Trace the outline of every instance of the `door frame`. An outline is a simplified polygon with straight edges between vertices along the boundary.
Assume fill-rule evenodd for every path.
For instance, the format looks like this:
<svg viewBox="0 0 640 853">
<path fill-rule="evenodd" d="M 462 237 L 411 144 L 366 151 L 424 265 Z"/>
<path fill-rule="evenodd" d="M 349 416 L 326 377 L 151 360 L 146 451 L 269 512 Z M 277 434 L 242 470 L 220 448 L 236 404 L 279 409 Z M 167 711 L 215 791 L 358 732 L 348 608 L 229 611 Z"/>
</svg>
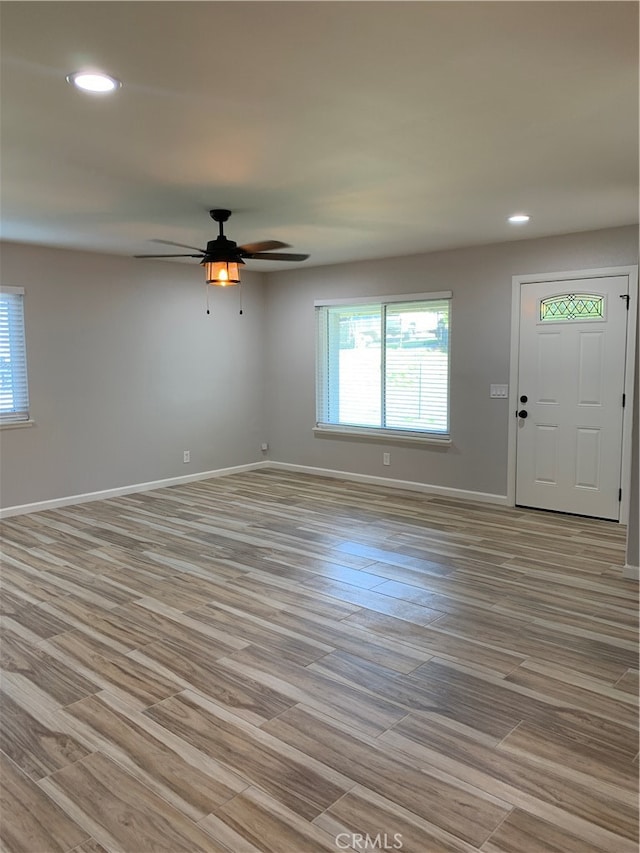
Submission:
<svg viewBox="0 0 640 853">
<path fill-rule="evenodd" d="M 510 356 L 509 395 L 508 459 L 507 468 L 507 505 L 516 506 L 516 474 L 517 424 L 514 407 L 517 395 L 519 366 L 521 294 L 523 286 L 534 283 L 548 283 L 579 279 L 595 279 L 614 276 L 628 276 L 630 301 L 628 314 L 625 362 L 624 392 L 626 396 L 623 417 L 622 456 L 622 496 L 619 523 L 627 523 L 629 511 L 633 412 L 634 404 L 635 350 L 638 307 L 638 265 L 519 275 L 512 276 L 511 352 Z"/>
</svg>

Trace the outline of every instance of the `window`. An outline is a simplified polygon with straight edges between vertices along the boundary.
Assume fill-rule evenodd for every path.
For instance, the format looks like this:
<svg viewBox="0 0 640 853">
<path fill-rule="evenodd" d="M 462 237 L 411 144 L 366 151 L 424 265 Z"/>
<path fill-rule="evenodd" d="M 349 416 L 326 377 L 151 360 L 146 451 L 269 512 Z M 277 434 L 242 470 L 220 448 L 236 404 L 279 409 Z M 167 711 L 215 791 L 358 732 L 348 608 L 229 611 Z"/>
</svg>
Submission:
<svg viewBox="0 0 640 853">
<path fill-rule="evenodd" d="M 423 438 L 447 439 L 449 435 L 449 334 L 451 294 L 447 292 L 366 300 L 334 300 L 316 304 L 317 330 L 317 427 L 323 429 Z"/>
<path fill-rule="evenodd" d="M 24 291 L 20 288 L 1 288 L 0 293 L 0 424 L 20 422 L 29 420 L 29 411 L 23 307 Z"/>
</svg>

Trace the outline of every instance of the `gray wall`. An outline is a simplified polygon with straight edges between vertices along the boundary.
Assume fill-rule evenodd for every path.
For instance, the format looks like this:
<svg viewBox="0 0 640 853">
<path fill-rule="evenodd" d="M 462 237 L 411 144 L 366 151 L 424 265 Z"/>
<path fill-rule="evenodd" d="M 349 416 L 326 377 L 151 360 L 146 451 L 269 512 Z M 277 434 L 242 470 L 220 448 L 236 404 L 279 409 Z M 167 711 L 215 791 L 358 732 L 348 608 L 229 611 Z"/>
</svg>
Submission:
<svg viewBox="0 0 640 853">
<path fill-rule="evenodd" d="M 512 275 L 636 264 L 638 259 L 638 234 L 635 226 L 532 240 L 527 240 L 400 258 L 280 272 L 269 275 L 267 305 L 267 426 L 272 458 L 284 462 L 393 478 L 500 495 L 506 495 L 508 418 L 513 405 L 510 401 L 489 398 L 489 384 L 509 382 Z M 317 437 L 312 432 L 315 420 L 314 376 L 315 372 L 314 299 L 434 291 L 453 290 L 452 325 L 451 426 L 453 445 L 449 450 L 427 445 L 384 444 L 365 440 Z M 391 451 L 391 467 L 382 467 L 382 451 Z"/>
<path fill-rule="evenodd" d="M 205 289 L 201 269 L 197 266 L 3 243 L 2 249 L 2 284 L 25 287 L 27 354 L 33 428 L 1 430 L 1 506 L 12 506 L 259 461 L 263 429 L 264 277 L 257 273 L 243 273 L 244 316 L 239 316 L 237 288 L 210 290 L 212 316 L 205 315 Z M 184 449 L 191 450 L 191 464 L 182 464 Z"/>
</svg>

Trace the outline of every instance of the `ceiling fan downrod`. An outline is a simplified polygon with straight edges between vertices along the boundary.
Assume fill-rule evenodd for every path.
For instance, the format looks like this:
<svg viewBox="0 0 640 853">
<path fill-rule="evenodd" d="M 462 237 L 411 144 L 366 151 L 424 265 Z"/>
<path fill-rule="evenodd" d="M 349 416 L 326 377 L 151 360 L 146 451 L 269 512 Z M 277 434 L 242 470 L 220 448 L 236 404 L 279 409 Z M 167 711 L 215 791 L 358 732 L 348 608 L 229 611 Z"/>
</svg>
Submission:
<svg viewBox="0 0 640 853">
<path fill-rule="evenodd" d="M 219 236 L 224 238 L 223 223 L 229 219 L 231 212 L 230 210 L 222 209 L 214 209 L 209 212 L 212 219 L 219 224 Z"/>
</svg>

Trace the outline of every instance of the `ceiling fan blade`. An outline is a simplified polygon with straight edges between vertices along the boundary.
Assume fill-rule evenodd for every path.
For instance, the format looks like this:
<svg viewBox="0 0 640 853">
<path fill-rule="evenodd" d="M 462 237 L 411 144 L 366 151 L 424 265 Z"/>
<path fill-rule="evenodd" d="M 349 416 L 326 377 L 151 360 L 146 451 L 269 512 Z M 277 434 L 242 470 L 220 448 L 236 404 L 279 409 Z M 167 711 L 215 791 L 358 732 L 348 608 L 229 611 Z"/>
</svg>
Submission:
<svg viewBox="0 0 640 853">
<path fill-rule="evenodd" d="M 176 246 L 191 249 L 203 253 L 205 252 L 205 249 L 188 245 L 172 241 L 161 239 L 153 239 L 150 241 L 166 245 L 172 246 Z"/>
<path fill-rule="evenodd" d="M 310 257 L 308 254 L 278 253 L 267 252 L 267 253 L 259 252 L 258 252 L 244 256 L 250 259 L 270 260 L 287 261 L 303 261 Z"/>
<path fill-rule="evenodd" d="M 174 254 L 167 255 L 149 254 L 142 254 L 140 255 L 134 255 L 133 258 L 175 258 L 182 257 L 199 258 L 203 258 L 205 254 Z"/>
<path fill-rule="evenodd" d="M 238 247 L 242 252 L 253 253 L 266 251 L 283 248 L 288 248 L 289 244 L 273 240 L 269 240 L 243 245 Z"/>
</svg>

